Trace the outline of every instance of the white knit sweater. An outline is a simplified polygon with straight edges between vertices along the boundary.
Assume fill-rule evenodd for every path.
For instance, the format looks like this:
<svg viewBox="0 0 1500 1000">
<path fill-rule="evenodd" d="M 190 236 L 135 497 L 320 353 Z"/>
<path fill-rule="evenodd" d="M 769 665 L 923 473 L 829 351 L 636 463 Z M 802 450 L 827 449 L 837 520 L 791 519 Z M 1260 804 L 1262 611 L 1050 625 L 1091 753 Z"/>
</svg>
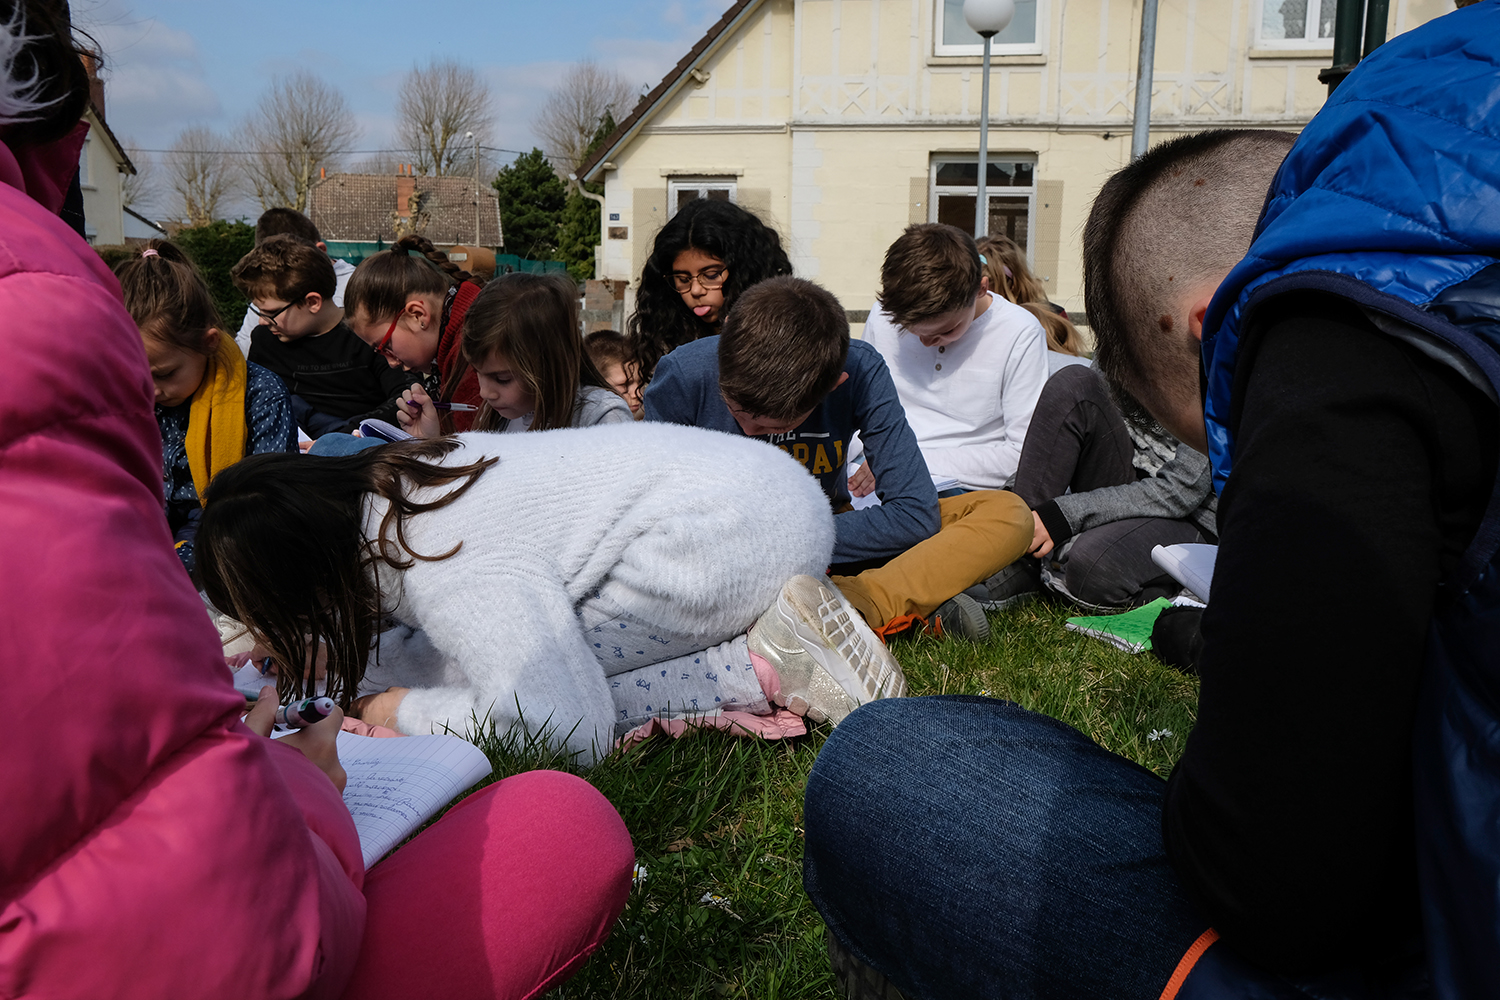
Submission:
<svg viewBox="0 0 1500 1000">
<path fill-rule="evenodd" d="M 550 728 L 587 762 L 611 745 L 614 705 L 602 670 L 585 640 L 574 608 L 595 590 L 633 617 L 677 632 L 720 636 L 744 631 L 771 605 L 790 576 L 825 571 L 834 540 L 831 509 L 816 480 L 788 455 L 762 442 L 687 427 L 634 423 L 516 435 L 466 434 L 441 464 L 460 465 L 493 455 L 499 458 L 462 497 L 445 507 L 410 517 L 405 534 L 414 551 L 429 556 L 464 544 L 450 559 L 379 573 L 390 615 L 421 633 L 399 630 L 384 641 L 367 682 L 413 688 L 401 704 L 396 723 L 407 733 L 468 729 L 471 716 L 492 716 L 503 729 L 522 712 L 530 731 Z M 365 535 L 372 539 L 389 504 L 373 497 L 366 512 Z M 414 494 L 427 501 L 452 487 Z"/>
</svg>

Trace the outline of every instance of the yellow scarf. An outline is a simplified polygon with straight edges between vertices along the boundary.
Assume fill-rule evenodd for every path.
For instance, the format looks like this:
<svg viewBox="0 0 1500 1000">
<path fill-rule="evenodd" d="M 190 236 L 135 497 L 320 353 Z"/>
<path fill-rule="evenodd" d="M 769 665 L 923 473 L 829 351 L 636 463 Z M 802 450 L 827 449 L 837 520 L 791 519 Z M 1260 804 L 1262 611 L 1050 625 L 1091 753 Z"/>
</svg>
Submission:
<svg viewBox="0 0 1500 1000">
<path fill-rule="evenodd" d="M 208 359 L 203 381 L 191 400 L 185 445 L 194 486 L 202 504 L 210 481 L 221 471 L 244 457 L 247 438 L 245 403 L 247 384 L 246 361 L 232 337 L 219 332 L 217 352 Z"/>
</svg>

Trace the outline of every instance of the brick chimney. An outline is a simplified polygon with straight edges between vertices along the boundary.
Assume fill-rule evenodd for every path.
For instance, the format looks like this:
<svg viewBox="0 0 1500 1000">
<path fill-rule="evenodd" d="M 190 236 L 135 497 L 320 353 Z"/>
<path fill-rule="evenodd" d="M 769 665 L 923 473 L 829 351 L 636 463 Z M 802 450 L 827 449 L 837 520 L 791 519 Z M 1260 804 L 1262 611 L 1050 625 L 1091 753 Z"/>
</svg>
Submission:
<svg viewBox="0 0 1500 1000">
<path fill-rule="evenodd" d="M 90 100 L 96 114 L 101 121 L 105 119 L 105 109 L 104 84 L 97 74 L 97 61 L 93 55 L 86 53 L 81 53 L 80 58 L 86 69 L 89 82 Z"/>
<path fill-rule="evenodd" d="M 399 217 L 409 217 L 411 213 L 410 204 L 415 188 L 414 177 L 404 173 L 400 173 L 397 178 L 396 193 L 396 212 Z"/>
</svg>

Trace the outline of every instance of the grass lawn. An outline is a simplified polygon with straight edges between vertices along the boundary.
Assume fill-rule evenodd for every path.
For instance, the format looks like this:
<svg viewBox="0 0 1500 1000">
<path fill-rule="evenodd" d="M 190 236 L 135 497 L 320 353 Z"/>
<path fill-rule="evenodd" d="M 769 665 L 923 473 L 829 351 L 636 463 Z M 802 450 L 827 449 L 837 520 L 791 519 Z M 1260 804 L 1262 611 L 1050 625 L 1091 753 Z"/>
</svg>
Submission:
<svg viewBox="0 0 1500 1000">
<path fill-rule="evenodd" d="M 836 994 L 824 951 L 823 925 L 801 888 L 801 808 L 803 783 L 829 730 L 822 726 L 794 741 L 766 742 L 702 730 L 677 741 L 658 739 L 604 762 L 585 774 L 619 809 L 635 841 L 637 861 L 647 869 L 612 936 L 575 979 L 550 997 L 681 998 L 685 997 L 834 998 Z M 1008 699 L 1070 723 L 1105 747 L 1166 776 L 1195 720 L 1197 684 L 1148 655 L 1133 656 L 1063 629 L 1071 610 L 1061 605 L 1036 603 L 990 616 L 994 634 L 986 645 L 924 637 L 893 643 L 893 650 L 905 669 L 913 695 L 964 693 Z M 496 763 L 495 779 L 537 766 L 558 766 L 534 746 L 494 738 L 486 748 Z"/>
</svg>

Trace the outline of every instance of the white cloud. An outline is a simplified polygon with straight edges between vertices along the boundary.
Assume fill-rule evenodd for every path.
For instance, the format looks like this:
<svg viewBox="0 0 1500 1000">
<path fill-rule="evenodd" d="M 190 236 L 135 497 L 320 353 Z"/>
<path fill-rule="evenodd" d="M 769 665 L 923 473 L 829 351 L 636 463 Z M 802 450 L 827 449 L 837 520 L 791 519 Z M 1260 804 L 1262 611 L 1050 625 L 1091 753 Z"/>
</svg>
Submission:
<svg viewBox="0 0 1500 1000">
<path fill-rule="evenodd" d="M 104 55 L 103 76 L 106 82 L 106 115 L 116 132 L 130 132 L 146 148 L 165 148 L 182 129 L 198 123 L 223 128 L 223 103 L 207 80 L 198 43 L 191 35 L 151 18 L 133 18 L 108 1 L 82 13 L 81 26 L 97 40 Z"/>
</svg>

